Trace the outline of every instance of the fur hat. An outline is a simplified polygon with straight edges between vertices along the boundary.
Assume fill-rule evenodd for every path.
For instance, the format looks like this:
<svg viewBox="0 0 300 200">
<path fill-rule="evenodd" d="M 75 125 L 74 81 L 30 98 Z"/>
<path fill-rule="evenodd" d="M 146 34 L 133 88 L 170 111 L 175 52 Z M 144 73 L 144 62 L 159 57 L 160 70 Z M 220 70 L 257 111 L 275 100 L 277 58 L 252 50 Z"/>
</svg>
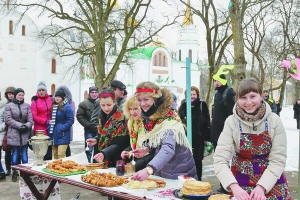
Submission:
<svg viewBox="0 0 300 200">
<path fill-rule="evenodd" d="M 13 95 L 14 93 L 14 97 L 16 97 L 17 94 L 21 92 L 23 92 L 25 94 L 24 90 L 21 88 L 17 88 L 16 90 L 15 88 Z"/>
<path fill-rule="evenodd" d="M 7 87 L 5 91 L 5 96 L 8 100 L 8 93 L 10 93 L 14 94 L 14 92 L 16 88 L 11 86 L 12 87 Z"/>
<path fill-rule="evenodd" d="M 89 87 L 89 94 L 93 91 L 97 91 L 98 93 L 98 88 L 96 86 L 93 86 Z"/>
<path fill-rule="evenodd" d="M 111 80 L 110 86 L 116 88 L 120 88 L 118 89 L 125 90 L 126 88 L 126 87 L 122 82 L 117 80 L 113 80 L 112 82 Z"/>
<path fill-rule="evenodd" d="M 56 91 L 54 96 L 56 97 L 57 96 L 61 97 L 63 100 L 65 99 L 66 95 L 63 90 L 58 90 Z"/>
<path fill-rule="evenodd" d="M 47 90 L 47 89 L 46 85 L 44 81 L 43 81 L 39 82 L 39 83 L 37 87 L 37 91 L 42 90 L 48 91 Z"/>
</svg>

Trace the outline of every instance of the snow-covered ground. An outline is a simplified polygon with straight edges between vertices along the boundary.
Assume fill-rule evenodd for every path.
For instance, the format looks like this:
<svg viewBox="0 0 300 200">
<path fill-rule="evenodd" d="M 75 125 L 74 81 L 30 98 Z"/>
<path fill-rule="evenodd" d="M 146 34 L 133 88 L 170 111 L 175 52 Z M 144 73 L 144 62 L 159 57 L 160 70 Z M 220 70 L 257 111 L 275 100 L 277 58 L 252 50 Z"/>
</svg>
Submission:
<svg viewBox="0 0 300 200">
<path fill-rule="evenodd" d="M 284 107 L 281 112 L 280 115 L 281 118 L 286 131 L 287 139 L 287 161 L 285 171 L 298 171 L 299 153 L 299 131 L 296 127 L 296 121 L 293 117 L 293 111 L 292 106 L 287 106 L 289 107 Z M 76 141 L 83 141 L 84 139 L 84 132 L 82 126 L 77 122 L 79 121 L 75 120 L 74 127 L 74 136 L 73 140 Z"/>
</svg>

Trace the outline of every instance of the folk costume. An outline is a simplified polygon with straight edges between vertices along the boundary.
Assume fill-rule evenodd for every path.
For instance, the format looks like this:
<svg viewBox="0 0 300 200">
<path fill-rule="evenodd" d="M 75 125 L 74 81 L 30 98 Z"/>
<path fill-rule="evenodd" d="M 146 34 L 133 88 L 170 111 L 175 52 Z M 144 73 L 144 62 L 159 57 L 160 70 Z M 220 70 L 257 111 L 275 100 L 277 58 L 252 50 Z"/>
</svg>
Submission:
<svg viewBox="0 0 300 200">
<path fill-rule="evenodd" d="M 142 131 L 143 133 L 146 131 L 143 131 L 144 127 L 142 120 L 134 120 L 130 115 L 127 123 L 127 126 L 129 131 L 130 139 L 130 146 L 123 150 L 125 151 L 129 151 L 130 153 L 130 157 L 125 161 L 128 162 L 132 160 L 132 152 L 130 151 L 140 148 L 144 148 L 145 146 L 145 137 L 139 135 Z M 135 165 L 136 171 L 138 171 L 146 167 L 149 162 L 153 159 L 154 155 L 154 151 L 153 150 L 151 151 L 143 157 L 139 158 L 134 158 L 134 159 L 136 163 Z"/>
<path fill-rule="evenodd" d="M 138 145 L 143 146 L 143 141 L 147 141 L 147 146 L 156 151 L 153 159 L 147 164 L 153 169 L 154 175 L 156 175 L 164 178 L 177 179 L 179 175 L 184 175 L 197 178 L 195 163 L 192 154 L 192 149 L 187 139 L 183 125 L 175 116 L 173 111 L 171 109 L 173 99 L 172 94 L 168 89 L 161 89 L 162 97 L 156 99 L 155 104 L 146 112 L 142 111 L 144 129 L 142 129 L 139 135 Z"/>
<path fill-rule="evenodd" d="M 287 181 L 283 172 L 286 161 L 286 134 L 282 123 L 279 117 L 274 113 L 272 113 L 271 109 L 264 100 L 261 106 L 255 115 L 249 115 L 246 113 L 236 104 L 233 110 L 235 113 L 226 119 L 224 129 L 221 134 L 216 151 L 214 155 L 214 166 L 216 175 L 226 190 L 228 190 L 229 185 L 233 183 L 237 183 L 246 191 L 250 194 L 253 189 L 258 185 L 260 185 L 266 189 L 266 196 L 268 200 L 278 199 L 285 200 L 289 200 L 291 199 L 288 188 Z M 232 157 L 232 162 L 231 169 L 227 167 Z M 228 147 L 232 147 L 232 151 L 228 151 Z"/>
<path fill-rule="evenodd" d="M 101 108 L 98 118 L 98 123 L 97 127 L 99 136 L 98 149 L 104 156 L 105 163 L 110 167 L 115 167 L 116 161 L 121 159 L 120 155 L 123 149 L 129 145 L 129 137 L 128 130 L 126 126 L 126 122 L 125 117 L 121 112 L 117 110 L 116 104 L 113 109 L 109 114 L 105 114 Z"/>
</svg>

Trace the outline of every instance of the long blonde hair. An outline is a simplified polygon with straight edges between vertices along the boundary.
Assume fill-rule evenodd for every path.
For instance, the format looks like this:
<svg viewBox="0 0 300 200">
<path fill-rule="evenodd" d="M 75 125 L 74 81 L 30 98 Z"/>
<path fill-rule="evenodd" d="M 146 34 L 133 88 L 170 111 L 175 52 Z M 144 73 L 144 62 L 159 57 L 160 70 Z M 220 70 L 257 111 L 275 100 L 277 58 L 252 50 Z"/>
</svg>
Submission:
<svg viewBox="0 0 300 200">
<path fill-rule="evenodd" d="M 123 109 L 123 114 L 124 114 L 126 118 L 130 118 L 131 114 L 130 116 L 130 107 L 137 107 L 140 111 L 141 109 L 139 105 L 139 103 L 135 95 L 133 95 L 128 98 L 127 99 L 124 104 Z"/>
</svg>

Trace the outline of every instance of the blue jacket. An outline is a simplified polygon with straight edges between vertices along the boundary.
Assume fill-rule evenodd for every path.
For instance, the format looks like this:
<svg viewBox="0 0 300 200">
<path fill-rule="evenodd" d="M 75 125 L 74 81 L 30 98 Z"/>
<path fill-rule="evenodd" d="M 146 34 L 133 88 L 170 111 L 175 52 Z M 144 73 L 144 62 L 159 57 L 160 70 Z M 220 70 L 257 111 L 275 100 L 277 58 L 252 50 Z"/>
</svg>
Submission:
<svg viewBox="0 0 300 200">
<path fill-rule="evenodd" d="M 63 107 L 63 110 L 58 109 L 56 115 L 55 126 L 54 124 L 53 134 L 49 135 L 50 136 L 50 140 L 52 140 L 52 145 L 54 146 L 70 144 L 71 138 L 71 128 L 74 123 L 74 114 L 71 107 L 67 102 Z"/>
</svg>

